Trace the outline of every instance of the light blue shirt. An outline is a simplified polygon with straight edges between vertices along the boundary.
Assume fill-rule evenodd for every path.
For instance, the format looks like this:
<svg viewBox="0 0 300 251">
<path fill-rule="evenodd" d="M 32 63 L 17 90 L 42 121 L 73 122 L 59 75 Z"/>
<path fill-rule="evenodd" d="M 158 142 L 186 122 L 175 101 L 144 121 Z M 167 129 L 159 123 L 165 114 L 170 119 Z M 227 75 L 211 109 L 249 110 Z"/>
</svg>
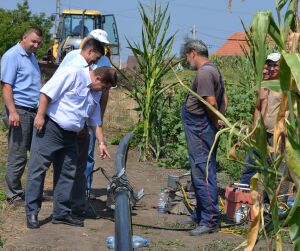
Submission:
<svg viewBox="0 0 300 251">
<path fill-rule="evenodd" d="M 81 50 L 82 49 L 78 49 L 70 52 L 65 56 L 58 69 L 57 68 L 57 72 L 61 71 L 65 71 L 65 67 L 70 67 L 84 68 L 88 68 L 88 64 L 84 57 L 80 54 Z M 108 66 L 110 67 L 112 66 L 109 60 L 106 56 L 101 56 L 100 60 L 96 63 L 98 64 L 93 64 L 92 67 L 94 69 L 98 67 L 104 66 Z M 101 111 L 100 109 L 99 114 L 100 119 L 101 123 L 98 125 L 102 124 L 101 115 Z M 100 98 L 101 99 L 102 92 L 99 92 Z"/>
<path fill-rule="evenodd" d="M 80 56 L 81 49 L 76 49 L 78 50 L 73 50 L 66 55 L 60 65 L 58 69 L 60 69 L 62 67 L 70 65 L 70 62 L 75 62 L 73 61 L 79 54 Z M 112 67 L 112 65 L 108 57 L 106 56 L 101 56 L 97 63 L 92 65 L 93 70 L 94 69 L 98 67 L 104 67 L 102 66 Z"/>
<path fill-rule="evenodd" d="M 37 107 L 38 103 L 41 86 L 41 75 L 38 63 L 33 53 L 29 54 L 21 47 L 19 43 L 18 43 L 7 51 L 2 57 L 1 62 L 1 81 L 12 86 L 13 98 L 15 104 L 26 107 L 35 108 Z"/>
<path fill-rule="evenodd" d="M 92 91 L 90 88 L 91 81 L 89 73 L 89 67 L 81 68 L 66 66 L 63 71 L 57 71 L 49 81 L 42 87 L 41 92 L 51 98 L 51 102 L 49 104 L 46 112 L 48 116 L 62 128 L 69 131 L 79 132 L 84 126 L 85 121 L 90 126 L 94 126 L 101 125 L 100 112 L 100 92 Z"/>
</svg>

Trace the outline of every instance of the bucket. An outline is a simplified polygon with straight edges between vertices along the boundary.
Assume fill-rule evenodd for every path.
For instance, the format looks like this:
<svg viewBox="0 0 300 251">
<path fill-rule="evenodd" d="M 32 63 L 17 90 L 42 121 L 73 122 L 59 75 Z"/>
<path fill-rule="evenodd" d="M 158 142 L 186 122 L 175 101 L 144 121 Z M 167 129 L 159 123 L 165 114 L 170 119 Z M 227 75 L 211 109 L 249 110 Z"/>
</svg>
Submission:
<svg viewBox="0 0 300 251">
<path fill-rule="evenodd" d="M 172 190 L 178 190 L 178 183 L 177 183 L 179 180 L 179 176 L 173 174 L 169 174 L 171 175 L 168 175 L 167 187 Z"/>
</svg>

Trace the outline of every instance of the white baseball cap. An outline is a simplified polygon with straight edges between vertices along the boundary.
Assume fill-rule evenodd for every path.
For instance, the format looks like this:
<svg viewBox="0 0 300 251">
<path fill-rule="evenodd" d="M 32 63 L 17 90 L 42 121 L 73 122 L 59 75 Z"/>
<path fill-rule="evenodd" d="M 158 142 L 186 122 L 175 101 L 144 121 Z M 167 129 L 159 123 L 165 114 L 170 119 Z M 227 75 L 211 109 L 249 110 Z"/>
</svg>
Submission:
<svg viewBox="0 0 300 251">
<path fill-rule="evenodd" d="M 276 62 L 280 60 L 281 54 L 277 52 L 273 53 L 272 53 L 267 56 L 266 61 L 271 61 Z"/>
<path fill-rule="evenodd" d="M 87 36 L 91 38 L 91 37 L 103 43 L 110 44 L 110 41 L 109 43 L 107 36 L 108 38 L 108 36 L 107 32 L 101 29 L 96 29 L 92 31 L 91 31 L 89 35 Z"/>
</svg>

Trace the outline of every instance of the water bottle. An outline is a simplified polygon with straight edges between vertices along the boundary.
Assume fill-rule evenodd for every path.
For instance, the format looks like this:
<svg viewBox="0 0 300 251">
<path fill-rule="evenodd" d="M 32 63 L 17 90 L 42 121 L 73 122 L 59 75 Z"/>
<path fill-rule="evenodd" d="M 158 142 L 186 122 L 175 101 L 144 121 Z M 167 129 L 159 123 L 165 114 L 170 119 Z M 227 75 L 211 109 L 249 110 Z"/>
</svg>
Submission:
<svg viewBox="0 0 300 251">
<path fill-rule="evenodd" d="M 243 215 L 242 208 L 240 207 L 236 210 L 235 215 L 235 221 L 236 223 L 240 223 L 243 218 Z"/>
<path fill-rule="evenodd" d="M 146 239 L 140 236 L 134 235 L 132 237 L 132 245 L 133 249 L 137 249 L 141 247 L 145 247 L 149 245 L 149 240 Z M 106 245 L 108 249 L 114 249 L 115 247 L 115 240 L 114 236 L 108 236 L 106 240 Z"/>
<path fill-rule="evenodd" d="M 132 245 L 133 249 L 137 249 L 141 247 L 145 247 L 149 245 L 149 240 L 146 239 L 140 236 L 134 235 L 132 237 Z"/>
<path fill-rule="evenodd" d="M 108 249 L 114 249 L 115 247 L 115 241 L 114 236 L 108 236 L 106 240 L 106 245 Z"/>
<path fill-rule="evenodd" d="M 236 210 L 235 215 L 235 221 L 236 223 L 240 223 L 242 219 L 243 221 L 248 215 L 248 207 L 246 205 L 242 205 Z"/>
<path fill-rule="evenodd" d="M 167 211 L 167 198 L 166 193 L 165 193 L 163 188 L 161 188 L 161 190 L 159 194 L 158 194 L 157 211 L 160 213 L 166 213 Z"/>
</svg>

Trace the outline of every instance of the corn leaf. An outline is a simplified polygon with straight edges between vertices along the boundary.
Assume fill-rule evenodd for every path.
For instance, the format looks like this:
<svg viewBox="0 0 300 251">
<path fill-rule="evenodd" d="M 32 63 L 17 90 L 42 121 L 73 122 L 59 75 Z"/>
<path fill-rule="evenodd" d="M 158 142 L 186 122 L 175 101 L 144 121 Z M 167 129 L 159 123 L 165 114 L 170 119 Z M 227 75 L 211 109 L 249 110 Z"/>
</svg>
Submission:
<svg viewBox="0 0 300 251">
<path fill-rule="evenodd" d="M 262 81 L 261 86 L 263 88 L 268 88 L 270 90 L 277 92 L 281 92 L 280 81 L 278 80 L 270 80 L 266 81 Z"/>
<path fill-rule="evenodd" d="M 286 42 L 289 32 L 291 28 L 291 26 L 294 20 L 294 9 L 295 7 L 294 0 L 292 0 L 290 1 L 285 14 L 284 23 L 283 40 L 284 44 Z"/>
<path fill-rule="evenodd" d="M 257 82 L 261 83 L 262 79 L 262 73 L 265 62 L 266 54 L 266 46 L 265 48 L 266 38 L 268 33 L 270 21 L 271 12 L 269 11 L 261 11 L 254 14 L 253 22 L 250 29 L 251 31 L 251 36 L 253 40 L 254 45 L 254 49 L 253 54 L 255 67 L 256 77 Z"/>
<path fill-rule="evenodd" d="M 260 226 L 260 209 L 258 201 L 259 197 L 259 195 L 257 191 L 252 190 L 251 192 L 251 196 L 253 204 L 252 209 L 255 217 L 249 229 L 247 237 L 247 247 L 243 250 L 248 251 L 252 251 L 255 245 L 257 239 Z"/>
<path fill-rule="evenodd" d="M 283 49 L 285 48 L 285 44 L 283 39 L 282 38 L 279 28 L 274 20 L 273 16 L 270 13 L 270 23 L 268 33 L 272 38 L 276 44 L 281 48 L 279 49 Z"/>
<path fill-rule="evenodd" d="M 280 71 L 279 73 L 280 83 L 282 91 L 289 91 L 291 82 L 291 70 L 289 66 L 286 61 L 286 57 L 285 59 L 284 55 L 280 61 Z M 284 54 L 283 50 L 282 53 L 283 54 Z"/>
<path fill-rule="evenodd" d="M 288 75 L 288 73 L 290 74 L 291 73 L 296 82 L 296 84 L 299 91 L 300 89 L 300 70 L 299 72 L 300 66 L 300 57 L 299 53 L 287 53 L 286 51 L 282 51 L 282 55 L 286 64 L 284 67 L 288 66 L 289 70 L 284 68 L 285 69 L 280 68 L 281 72 L 280 70 L 281 73 L 283 69 L 285 72 L 281 74 L 283 74 L 282 78 L 279 79 L 284 82 L 285 91 L 289 87 L 291 79 L 290 75 Z"/>
<path fill-rule="evenodd" d="M 291 240 L 295 246 L 295 250 L 300 250 L 300 214 L 300 208 L 299 206 L 293 215 L 293 216 L 289 222 L 289 232 Z"/>
<path fill-rule="evenodd" d="M 280 0 L 277 4 L 276 9 L 279 11 L 282 9 L 287 2 L 289 0 Z"/>
<path fill-rule="evenodd" d="M 276 251 L 283 251 L 283 247 L 282 246 L 283 242 L 282 237 L 280 232 L 279 232 L 277 233 L 276 234 Z"/>
<path fill-rule="evenodd" d="M 299 166 L 300 160 L 300 146 L 292 139 L 290 137 L 291 134 L 288 134 L 288 138 L 286 142 L 286 163 L 289 169 L 291 169 L 295 174 L 299 182 L 300 182 L 300 164 Z"/>
</svg>

